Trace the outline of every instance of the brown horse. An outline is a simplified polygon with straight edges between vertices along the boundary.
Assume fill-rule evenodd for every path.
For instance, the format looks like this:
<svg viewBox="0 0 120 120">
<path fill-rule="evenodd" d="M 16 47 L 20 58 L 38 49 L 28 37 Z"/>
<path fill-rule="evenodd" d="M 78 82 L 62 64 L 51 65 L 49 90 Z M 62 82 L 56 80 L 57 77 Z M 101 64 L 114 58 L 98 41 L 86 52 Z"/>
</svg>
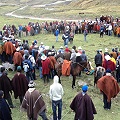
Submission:
<svg viewBox="0 0 120 120">
<path fill-rule="evenodd" d="M 88 66 L 89 62 L 84 62 L 78 63 L 74 62 L 76 63 L 71 63 L 71 75 L 73 76 L 72 85 L 73 90 L 75 88 L 76 76 L 78 76 L 80 72 L 84 70 L 85 69 L 87 69 L 89 71 L 88 67 L 89 65 Z"/>
<path fill-rule="evenodd" d="M 73 77 L 72 86 L 73 90 L 75 86 L 76 76 L 78 76 L 80 72 L 86 68 L 87 70 L 88 68 L 89 64 L 88 66 L 89 62 L 83 62 L 77 63 L 75 62 L 71 62 L 71 69 L 70 73 Z M 60 79 L 60 78 L 62 74 L 62 65 L 64 60 L 63 59 L 59 57 L 59 60 L 58 58 L 57 62 L 55 66 L 55 69 L 57 73 L 58 77 L 59 75 L 59 81 Z M 62 83 L 61 82 L 61 81 L 58 82 Z"/>
</svg>

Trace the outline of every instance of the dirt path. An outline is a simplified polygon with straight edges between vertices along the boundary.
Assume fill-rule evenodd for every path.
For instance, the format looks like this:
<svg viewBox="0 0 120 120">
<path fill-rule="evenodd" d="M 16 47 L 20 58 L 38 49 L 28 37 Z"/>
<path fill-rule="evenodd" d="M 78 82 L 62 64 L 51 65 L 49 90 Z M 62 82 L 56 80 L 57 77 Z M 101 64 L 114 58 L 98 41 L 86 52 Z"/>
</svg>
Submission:
<svg viewBox="0 0 120 120">
<path fill-rule="evenodd" d="M 43 20 L 48 21 L 46 20 L 55 21 L 60 21 L 61 19 L 47 18 L 42 18 L 30 16 L 28 16 L 16 15 L 15 12 L 17 12 L 17 11 L 25 9 L 25 8 L 29 6 L 28 5 L 24 6 L 18 9 L 4 15 L 18 18 L 27 19 L 39 20 Z M 72 1 L 70 0 L 65 0 L 63 1 L 58 1 L 53 3 L 41 5 L 38 7 L 42 6 L 41 7 L 51 6 L 55 4 L 55 5 L 65 2 Z M 79 21 L 77 20 L 65 20 L 68 21 Z"/>
</svg>

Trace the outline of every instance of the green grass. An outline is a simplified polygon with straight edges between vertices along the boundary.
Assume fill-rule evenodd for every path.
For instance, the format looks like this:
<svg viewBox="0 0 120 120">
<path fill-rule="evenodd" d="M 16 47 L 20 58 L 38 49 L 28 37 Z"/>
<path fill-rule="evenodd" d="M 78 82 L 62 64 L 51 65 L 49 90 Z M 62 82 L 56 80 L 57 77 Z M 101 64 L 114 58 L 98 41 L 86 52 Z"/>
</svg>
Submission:
<svg viewBox="0 0 120 120">
<path fill-rule="evenodd" d="M 88 42 L 84 42 L 84 39 L 82 34 L 78 34 L 77 36 L 76 34 L 74 40 L 73 45 L 68 44 L 70 49 L 74 45 L 78 46 L 76 47 L 80 46 L 85 50 L 88 57 L 89 61 L 91 61 L 93 66 L 94 66 L 94 57 L 96 53 L 96 50 L 101 49 L 103 49 L 103 53 L 104 52 L 104 48 L 108 48 L 110 53 L 112 48 L 116 47 L 120 48 L 119 40 L 120 40 L 119 38 L 111 36 L 110 37 L 105 35 L 103 36 L 105 37 L 101 38 L 100 39 L 99 34 L 88 34 L 87 38 Z M 119 120 L 120 112 L 120 105 L 119 103 L 120 99 L 120 95 L 116 96 L 118 97 L 114 99 L 112 99 L 112 107 L 110 111 L 105 111 L 103 108 L 102 96 L 99 91 L 98 89 L 93 86 L 93 75 L 87 75 L 83 73 L 82 72 L 82 77 L 77 77 L 77 81 L 81 80 L 88 83 L 89 87 L 88 93 L 91 97 L 93 101 L 97 111 L 97 115 L 95 115 L 95 120 Z M 63 120 L 73 120 L 74 116 L 74 115 L 73 111 L 72 113 L 69 107 L 72 100 L 76 94 L 80 91 L 81 91 L 81 87 L 77 86 L 77 88 L 73 90 L 71 89 L 72 80 L 71 78 L 62 76 L 61 78 L 63 87 L 65 93 L 63 97 L 63 110 L 62 112 Z M 56 44 L 55 40 L 55 36 L 51 34 L 41 34 L 34 36 L 30 36 L 21 38 L 22 41 L 24 39 L 29 40 L 29 43 L 34 40 L 38 40 L 38 46 L 42 40 L 42 43 L 43 41 L 45 45 L 49 45 L 50 46 L 55 45 L 56 50 L 57 49 L 61 46 L 63 46 L 63 41 L 61 38 L 62 35 L 59 36 L 59 40 Z M 47 117 L 48 115 L 49 119 L 52 114 L 51 103 L 48 94 L 49 90 L 49 86 L 52 84 L 52 80 L 51 79 L 49 85 L 45 86 L 44 87 L 43 81 L 39 78 L 39 74 L 37 70 L 37 79 L 35 82 L 37 83 L 36 87 L 43 95 L 44 99 L 46 103 L 47 109 Z M 26 113 L 20 111 L 19 106 L 20 108 L 20 104 L 18 99 L 16 100 L 13 98 L 14 105 L 18 107 L 14 109 L 12 109 L 12 114 L 13 120 L 27 120 Z M 12 78 L 15 73 L 16 72 L 9 72 L 9 77 Z M 24 24 L 25 23 L 30 21 L 29 20 L 25 20 Z M 40 116 L 38 120 L 41 120 Z M 16 23 L 18 22 L 17 20 Z"/>
</svg>

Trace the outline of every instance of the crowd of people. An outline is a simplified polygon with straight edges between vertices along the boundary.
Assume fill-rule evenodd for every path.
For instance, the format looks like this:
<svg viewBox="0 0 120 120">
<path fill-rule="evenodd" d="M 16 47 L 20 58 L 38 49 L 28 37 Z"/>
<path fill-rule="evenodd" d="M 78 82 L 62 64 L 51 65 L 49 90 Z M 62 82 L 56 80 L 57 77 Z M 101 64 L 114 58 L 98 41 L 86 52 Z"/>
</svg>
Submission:
<svg viewBox="0 0 120 120">
<path fill-rule="evenodd" d="M 15 107 L 12 101 L 11 96 L 12 90 L 14 93 L 14 98 L 16 99 L 19 97 L 21 109 L 27 111 L 27 115 L 29 120 L 38 120 L 38 115 L 42 117 L 43 120 L 48 120 L 46 113 L 46 106 L 41 94 L 35 87 L 35 80 L 37 80 L 36 74 L 36 70 L 40 71 L 39 72 L 39 78 L 43 80 L 44 85 L 47 85 L 49 83 L 49 79 L 53 79 L 54 83 L 50 86 L 49 95 L 52 102 L 53 120 L 62 120 L 62 97 L 64 94 L 64 89 L 57 74 L 56 67 L 57 59 L 60 58 L 65 59 L 69 61 L 79 63 L 83 62 L 87 62 L 88 60 L 85 50 L 83 50 L 80 45 L 77 49 L 74 45 L 71 50 L 68 46 L 69 40 L 73 41 L 74 35 L 80 33 L 84 33 L 84 37 L 86 42 L 86 34 L 91 33 L 99 32 L 102 38 L 104 33 L 110 36 L 112 35 L 111 29 L 113 31 L 115 36 L 120 37 L 119 19 L 116 18 L 115 20 L 110 16 L 105 17 L 101 16 L 99 22 L 96 18 L 96 22 L 88 22 L 84 21 L 76 23 L 77 22 L 68 22 L 64 21 L 58 22 L 50 22 L 50 25 L 46 22 L 41 24 L 41 26 L 37 23 L 29 23 L 28 26 L 22 27 L 24 26 L 20 25 L 18 31 L 19 37 L 38 34 L 42 32 L 46 33 L 50 32 L 56 35 L 56 42 L 58 41 L 58 37 L 59 33 L 63 34 L 62 38 L 64 41 L 64 47 L 60 46 L 59 50 L 56 50 L 54 45 L 50 47 L 46 45 L 42 42 L 38 46 L 37 40 L 33 40 L 32 45 L 30 45 L 28 40 L 23 40 L 20 45 L 19 42 L 14 39 L 15 35 L 17 35 L 17 30 L 14 25 L 10 26 L 5 25 L 3 28 L 4 32 L 0 37 L 2 46 L 0 52 L 0 58 L 3 63 L 8 62 L 11 64 L 14 64 L 16 73 L 10 81 L 4 66 L 0 67 L 0 119 L 5 120 L 12 120 L 10 108 L 15 108 Z M 94 60 L 96 67 L 103 67 L 105 70 L 104 74 L 96 83 L 101 92 L 103 93 L 104 109 L 111 109 L 111 98 L 116 97 L 120 90 L 119 86 L 120 78 L 120 56 L 119 52 L 117 48 L 113 48 L 109 54 L 107 48 L 103 54 L 102 50 L 97 50 L 97 54 L 95 55 Z M 94 118 L 93 114 L 97 114 L 96 109 L 93 104 L 92 100 L 87 93 L 88 89 L 88 85 L 82 85 L 82 92 L 75 97 L 69 107 L 75 112 L 75 120 L 89 120 L 93 120 Z M 112 29 L 116 27 L 116 31 Z M 58 106 L 58 112 L 56 111 Z M 24 73 L 21 72 L 24 71 Z"/>
</svg>

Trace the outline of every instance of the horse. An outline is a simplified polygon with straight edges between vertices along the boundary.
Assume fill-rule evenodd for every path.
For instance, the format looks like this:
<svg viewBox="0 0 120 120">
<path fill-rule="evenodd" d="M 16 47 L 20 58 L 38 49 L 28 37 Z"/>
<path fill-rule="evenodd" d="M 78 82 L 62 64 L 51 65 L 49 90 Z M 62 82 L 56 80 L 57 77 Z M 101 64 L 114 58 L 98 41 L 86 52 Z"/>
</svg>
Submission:
<svg viewBox="0 0 120 120">
<path fill-rule="evenodd" d="M 76 62 L 72 62 L 71 65 L 71 71 L 70 72 L 73 78 L 72 83 L 72 88 L 74 89 L 75 88 L 76 76 L 78 76 L 80 72 L 84 70 L 85 69 L 87 69 L 89 71 L 88 67 L 89 65 L 88 66 L 89 62 L 85 61 L 85 62 L 78 63 Z"/>
<path fill-rule="evenodd" d="M 96 85 L 98 80 L 105 75 L 105 68 L 101 66 L 99 66 L 95 68 L 94 75 L 94 87 Z"/>
<path fill-rule="evenodd" d="M 79 75 L 80 72 L 86 68 L 87 69 L 89 68 L 87 68 L 89 65 L 88 66 L 89 62 L 85 61 L 86 62 L 81 61 L 80 63 L 75 62 L 71 62 L 70 68 L 71 66 L 70 73 L 71 74 L 73 78 L 72 85 L 73 90 L 75 87 L 76 76 Z M 62 72 L 62 65 L 64 61 L 63 59 L 59 57 L 59 60 L 58 58 L 55 66 L 55 69 L 59 78 L 61 84 L 60 76 L 61 78 Z"/>
</svg>

